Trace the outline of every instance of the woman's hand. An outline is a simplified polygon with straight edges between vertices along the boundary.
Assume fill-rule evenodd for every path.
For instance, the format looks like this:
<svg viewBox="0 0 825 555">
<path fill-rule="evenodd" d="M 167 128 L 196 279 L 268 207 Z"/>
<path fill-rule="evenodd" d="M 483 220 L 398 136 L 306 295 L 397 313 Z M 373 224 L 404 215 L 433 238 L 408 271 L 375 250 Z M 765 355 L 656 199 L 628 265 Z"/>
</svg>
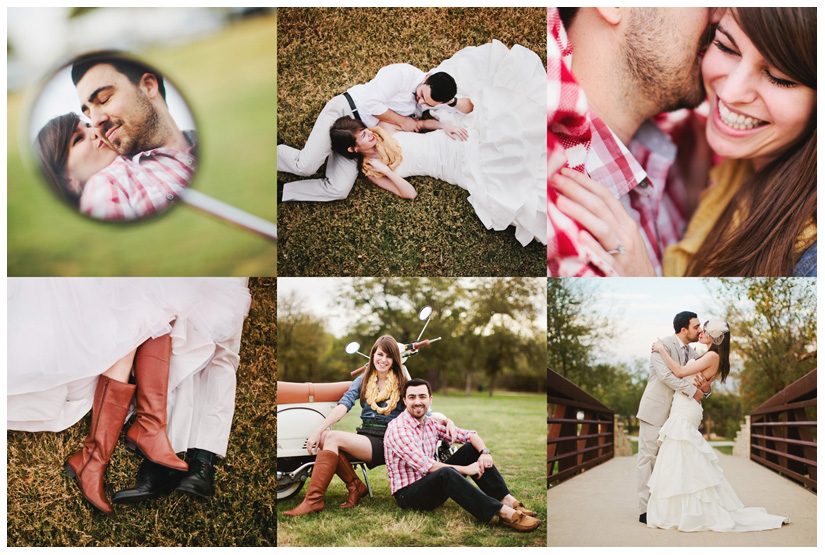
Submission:
<svg viewBox="0 0 825 555">
<path fill-rule="evenodd" d="M 574 220 L 584 228 L 579 234 L 579 240 L 592 250 L 601 259 L 623 276 L 655 276 L 655 270 L 649 258 L 646 247 L 635 222 L 627 212 L 621 202 L 614 197 L 610 190 L 583 174 L 563 167 L 559 173 L 550 178 L 550 182 L 560 193 L 556 206 L 566 215 Z"/>
<path fill-rule="evenodd" d="M 315 429 L 308 438 L 306 444 L 306 449 L 309 455 L 313 456 L 317 453 L 320 448 L 320 441 L 323 429 Z"/>
<path fill-rule="evenodd" d="M 464 128 L 452 125 L 447 125 L 442 126 L 444 131 L 451 139 L 455 140 L 466 141 L 469 136 L 468 131 Z"/>
<path fill-rule="evenodd" d="M 660 338 L 656 338 L 658 339 L 653 343 L 651 348 L 651 352 L 657 352 L 661 353 L 664 351 L 664 347 L 663 343 Z"/>
<path fill-rule="evenodd" d="M 451 440 L 451 443 L 455 443 L 457 438 L 457 429 L 454 422 L 450 419 L 447 419 L 446 422 L 447 432 L 450 436 Z"/>
<path fill-rule="evenodd" d="M 370 158 L 365 161 L 373 170 L 380 173 L 384 175 L 389 175 L 392 170 L 383 162 L 378 158 Z"/>
</svg>

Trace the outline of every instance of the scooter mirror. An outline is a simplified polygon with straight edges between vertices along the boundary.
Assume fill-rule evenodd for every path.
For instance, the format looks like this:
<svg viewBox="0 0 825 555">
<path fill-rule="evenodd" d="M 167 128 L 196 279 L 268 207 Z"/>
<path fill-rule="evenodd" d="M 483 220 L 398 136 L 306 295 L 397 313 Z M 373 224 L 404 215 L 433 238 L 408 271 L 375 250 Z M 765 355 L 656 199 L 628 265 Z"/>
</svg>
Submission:
<svg viewBox="0 0 825 555">
<path fill-rule="evenodd" d="M 140 220 L 164 212 L 183 194 L 193 179 L 197 163 L 197 138 L 193 114 L 182 95 L 172 82 L 155 68 L 125 53 L 112 51 L 97 51 L 76 57 L 52 73 L 42 86 L 29 115 L 24 153 L 33 147 L 34 159 L 50 189 L 64 202 L 80 213 L 101 220 Z"/>
<path fill-rule="evenodd" d="M 360 348 L 360 344 L 357 342 L 352 342 L 348 344 L 347 344 L 345 348 L 345 350 L 347 354 L 352 354 L 357 353 Z"/>
<path fill-rule="evenodd" d="M 432 308 L 429 306 L 424 306 L 419 313 L 419 320 L 423 321 L 429 318 L 432 313 Z"/>
</svg>

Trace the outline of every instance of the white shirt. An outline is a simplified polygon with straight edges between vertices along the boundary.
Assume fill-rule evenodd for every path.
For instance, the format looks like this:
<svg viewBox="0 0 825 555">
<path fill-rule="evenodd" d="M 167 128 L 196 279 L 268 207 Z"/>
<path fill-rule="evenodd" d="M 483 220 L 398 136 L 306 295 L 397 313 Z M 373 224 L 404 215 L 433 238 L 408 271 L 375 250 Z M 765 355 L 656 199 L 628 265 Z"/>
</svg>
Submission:
<svg viewBox="0 0 825 555">
<path fill-rule="evenodd" d="M 360 118 L 368 128 L 376 125 L 380 122 L 375 116 L 379 115 L 391 110 L 403 116 L 420 118 L 424 111 L 415 99 L 415 90 L 424 80 L 427 74 L 410 64 L 399 63 L 386 66 L 380 69 L 374 78 L 367 83 L 354 86 L 348 90 L 359 113 Z M 446 109 L 457 112 L 455 108 L 443 104 L 439 104 L 433 107 L 426 106 L 426 110 Z"/>
</svg>

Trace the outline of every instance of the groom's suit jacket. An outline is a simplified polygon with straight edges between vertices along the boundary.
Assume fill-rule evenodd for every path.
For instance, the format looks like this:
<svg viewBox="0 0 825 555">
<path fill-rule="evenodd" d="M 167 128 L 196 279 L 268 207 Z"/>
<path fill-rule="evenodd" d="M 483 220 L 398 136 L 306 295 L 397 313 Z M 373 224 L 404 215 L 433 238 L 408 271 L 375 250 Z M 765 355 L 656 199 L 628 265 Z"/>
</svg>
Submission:
<svg viewBox="0 0 825 555">
<path fill-rule="evenodd" d="M 668 418 L 674 393 L 678 391 L 692 397 L 696 392 L 696 387 L 693 383 L 675 376 L 669 369 L 663 359 L 661 354 L 654 352 L 650 358 L 650 375 L 636 416 L 640 420 L 654 426 L 661 427 Z M 682 343 L 676 335 L 672 335 L 661 340 L 672 359 L 678 361 L 683 361 L 681 349 Z M 688 347 L 688 360 L 699 357 L 692 348 Z"/>
</svg>

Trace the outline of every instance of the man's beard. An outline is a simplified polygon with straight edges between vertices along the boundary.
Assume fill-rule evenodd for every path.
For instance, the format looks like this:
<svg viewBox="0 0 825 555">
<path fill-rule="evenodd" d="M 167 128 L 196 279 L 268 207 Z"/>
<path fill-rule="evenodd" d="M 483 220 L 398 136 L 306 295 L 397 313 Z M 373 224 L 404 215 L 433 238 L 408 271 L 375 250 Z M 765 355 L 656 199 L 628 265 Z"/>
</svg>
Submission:
<svg viewBox="0 0 825 555">
<path fill-rule="evenodd" d="M 104 141 L 119 154 L 123 156 L 130 156 L 159 147 L 162 143 L 161 121 L 157 109 L 140 90 L 136 96 L 135 108 L 129 116 L 129 125 L 121 119 L 113 118 L 103 130 L 103 136 L 113 127 L 120 125 L 119 137 L 113 142 Z"/>
<path fill-rule="evenodd" d="M 701 58 L 698 53 L 703 51 L 712 36 L 713 30 L 709 27 L 697 45 L 695 53 L 688 62 L 689 66 L 675 64 L 673 60 L 662 54 L 659 48 L 662 32 L 658 28 L 659 34 L 652 33 L 649 29 L 654 28 L 660 21 L 647 10 L 640 12 L 633 10 L 623 51 L 624 62 L 629 74 L 628 90 L 631 95 L 641 94 L 655 106 L 657 112 L 667 112 L 683 108 L 693 109 L 705 99 L 706 95 L 701 75 Z"/>
</svg>

